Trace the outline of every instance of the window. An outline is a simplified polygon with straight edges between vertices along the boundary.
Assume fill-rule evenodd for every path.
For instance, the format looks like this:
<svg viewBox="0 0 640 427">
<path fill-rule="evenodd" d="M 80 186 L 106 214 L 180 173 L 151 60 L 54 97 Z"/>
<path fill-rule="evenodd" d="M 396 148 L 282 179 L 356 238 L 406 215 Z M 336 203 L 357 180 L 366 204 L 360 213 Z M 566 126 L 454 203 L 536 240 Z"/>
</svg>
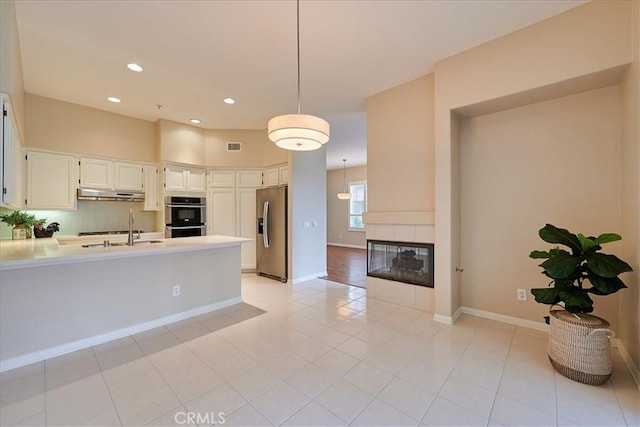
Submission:
<svg viewBox="0 0 640 427">
<path fill-rule="evenodd" d="M 349 183 L 349 191 L 351 195 L 349 202 L 349 230 L 354 231 L 364 231 L 363 214 L 366 210 L 366 182 L 355 182 L 353 183 Z"/>
</svg>

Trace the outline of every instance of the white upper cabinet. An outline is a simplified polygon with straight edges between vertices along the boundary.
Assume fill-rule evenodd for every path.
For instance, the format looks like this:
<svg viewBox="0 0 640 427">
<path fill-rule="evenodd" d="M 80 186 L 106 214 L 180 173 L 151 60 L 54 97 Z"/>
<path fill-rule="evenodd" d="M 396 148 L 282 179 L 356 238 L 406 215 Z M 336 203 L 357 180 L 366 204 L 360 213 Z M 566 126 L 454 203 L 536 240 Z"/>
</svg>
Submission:
<svg viewBox="0 0 640 427">
<path fill-rule="evenodd" d="M 279 182 L 279 171 L 278 167 L 272 167 L 274 168 L 269 168 L 264 170 L 263 185 L 264 187 L 277 186 Z"/>
<path fill-rule="evenodd" d="M 287 185 L 288 183 L 288 166 L 281 166 L 278 168 L 279 174 L 279 185 Z"/>
<path fill-rule="evenodd" d="M 213 188 L 231 188 L 235 187 L 235 170 L 211 170 L 209 174 L 209 186 Z"/>
<path fill-rule="evenodd" d="M 264 170 L 264 175 L 263 186 L 266 187 L 282 185 L 288 185 L 288 165 L 281 165 L 268 168 Z"/>
<path fill-rule="evenodd" d="M 160 209 L 159 181 L 159 168 L 155 165 L 144 165 L 144 188 L 145 194 L 144 211 L 157 211 Z"/>
<path fill-rule="evenodd" d="M 80 186 L 84 188 L 114 190 L 135 191 L 143 191 L 144 185 L 144 165 L 139 163 L 115 161 L 107 159 L 91 158 L 82 157 L 80 160 Z"/>
<path fill-rule="evenodd" d="M 110 190 L 114 188 L 113 166 L 113 162 L 110 160 L 90 158 L 80 158 L 80 185 L 82 188 L 105 189 Z"/>
<path fill-rule="evenodd" d="M 32 209 L 64 209 L 71 210 L 76 209 L 77 158 L 69 155 L 56 154 L 43 152 L 32 151 L 27 153 L 27 190 L 26 207 Z"/>
<path fill-rule="evenodd" d="M 186 169 L 187 177 L 187 192 L 206 192 L 206 170 L 203 169 L 191 168 Z"/>
<path fill-rule="evenodd" d="M 258 188 L 262 186 L 262 170 L 236 170 L 236 180 L 238 188 Z"/>
<path fill-rule="evenodd" d="M 120 190 L 143 191 L 144 187 L 144 166 L 136 163 L 114 162 L 115 172 L 115 189 Z"/>
<path fill-rule="evenodd" d="M 182 167 L 178 167 L 170 165 L 166 165 L 164 169 L 165 181 L 165 189 L 168 191 L 186 191 L 187 187 L 187 184 L 185 171 Z"/>
<path fill-rule="evenodd" d="M 182 192 L 193 193 L 206 193 L 206 170 L 197 168 L 186 168 L 181 166 L 169 165 L 165 165 L 164 169 L 165 189 L 167 192 L 178 193 Z"/>
<path fill-rule="evenodd" d="M 22 143 L 15 118 L 12 111 L 8 96 L 2 93 L 2 125 L 0 128 L 0 173 L 1 201 L 0 205 L 4 207 L 21 208 L 24 203 L 24 159 L 22 149 Z"/>
</svg>

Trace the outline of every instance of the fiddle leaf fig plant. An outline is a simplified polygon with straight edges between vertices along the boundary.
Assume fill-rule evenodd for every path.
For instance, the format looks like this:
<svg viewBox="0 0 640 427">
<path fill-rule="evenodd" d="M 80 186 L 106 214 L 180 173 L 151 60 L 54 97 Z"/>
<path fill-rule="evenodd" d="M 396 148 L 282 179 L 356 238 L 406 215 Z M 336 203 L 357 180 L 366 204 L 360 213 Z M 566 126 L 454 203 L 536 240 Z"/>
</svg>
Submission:
<svg viewBox="0 0 640 427">
<path fill-rule="evenodd" d="M 536 302 L 552 305 L 562 302 L 566 310 L 573 313 L 589 313 L 593 311 L 593 301 L 589 294 L 598 295 L 608 295 L 627 287 L 618 276 L 622 273 L 632 271 L 631 266 L 614 255 L 600 253 L 603 244 L 621 240 L 621 236 L 613 233 L 602 234 L 597 237 L 586 237 L 582 234 L 574 234 L 565 229 L 559 228 L 547 223 L 543 228 L 539 230 L 539 235 L 545 242 L 565 246 L 568 250 L 556 247 L 547 251 L 533 250 L 529 256 L 534 259 L 546 259 L 539 265 L 543 270 L 542 274 L 551 279 L 547 288 L 536 288 L 531 290 Z"/>
</svg>

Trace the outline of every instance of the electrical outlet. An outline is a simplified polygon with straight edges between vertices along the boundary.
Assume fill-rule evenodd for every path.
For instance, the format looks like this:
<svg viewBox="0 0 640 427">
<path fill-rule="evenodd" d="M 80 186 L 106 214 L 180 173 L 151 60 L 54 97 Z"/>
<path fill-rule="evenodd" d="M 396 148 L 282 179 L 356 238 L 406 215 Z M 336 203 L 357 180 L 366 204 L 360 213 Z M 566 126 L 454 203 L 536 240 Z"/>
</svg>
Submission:
<svg viewBox="0 0 640 427">
<path fill-rule="evenodd" d="M 521 301 L 526 301 L 527 299 L 527 294 L 525 289 L 519 289 L 521 288 L 517 289 L 517 299 Z"/>
<path fill-rule="evenodd" d="M 174 285 L 172 288 L 172 296 L 174 296 L 175 297 L 180 295 L 181 293 L 181 289 L 180 285 Z"/>
</svg>

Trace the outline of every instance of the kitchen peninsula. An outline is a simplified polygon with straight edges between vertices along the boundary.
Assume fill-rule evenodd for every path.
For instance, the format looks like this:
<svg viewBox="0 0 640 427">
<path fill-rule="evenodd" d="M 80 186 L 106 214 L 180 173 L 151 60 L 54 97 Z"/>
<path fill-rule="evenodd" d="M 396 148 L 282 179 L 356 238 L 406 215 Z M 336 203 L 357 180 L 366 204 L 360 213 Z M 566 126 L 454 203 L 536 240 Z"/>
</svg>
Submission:
<svg viewBox="0 0 640 427">
<path fill-rule="evenodd" d="M 0 242 L 0 371 L 6 370 L 123 337 L 241 302 L 241 245 L 251 239 L 222 236 L 203 236 L 137 242 L 132 246 L 98 246 L 84 247 L 80 244 L 61 244 L 55 239 L 36 239 Z"/>
</svg>

